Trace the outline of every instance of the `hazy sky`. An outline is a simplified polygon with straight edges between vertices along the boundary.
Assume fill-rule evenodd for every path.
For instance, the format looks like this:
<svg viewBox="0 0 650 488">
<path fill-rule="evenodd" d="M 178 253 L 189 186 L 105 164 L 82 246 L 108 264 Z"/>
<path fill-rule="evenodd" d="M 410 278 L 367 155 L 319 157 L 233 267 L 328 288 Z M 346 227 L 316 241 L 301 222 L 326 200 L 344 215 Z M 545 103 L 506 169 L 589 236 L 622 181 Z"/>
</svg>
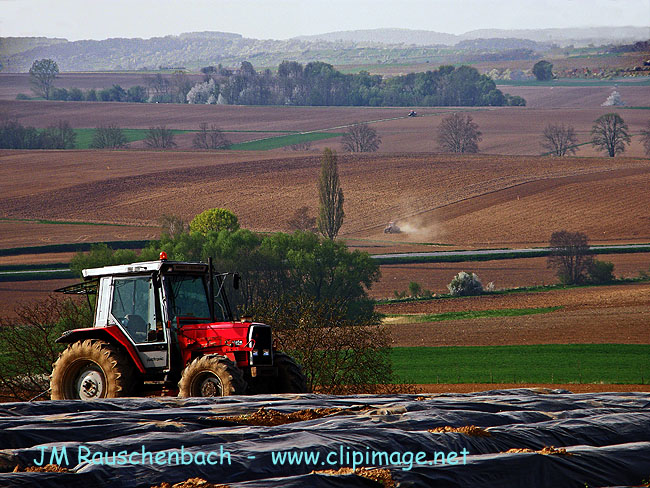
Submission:
<svg viewBox="0 0 650 488">
<path fill-rule="evenodd" d="M 118 37 L 149 37 L 208 30 L 239 33 L 246 37 L 284 39 L 300 35 L 316 34 L 334 31 L 393 27 L 430 30 L 458 34 L 479 28 L 546 28 L 550 27 L 650 25 L 650 0 L 338 0 L 188 0 L 182 1 L 160 0 L 0 0 L 0 36 L 36 36 L 63 37 L 70 40 Z"/>
</svg>

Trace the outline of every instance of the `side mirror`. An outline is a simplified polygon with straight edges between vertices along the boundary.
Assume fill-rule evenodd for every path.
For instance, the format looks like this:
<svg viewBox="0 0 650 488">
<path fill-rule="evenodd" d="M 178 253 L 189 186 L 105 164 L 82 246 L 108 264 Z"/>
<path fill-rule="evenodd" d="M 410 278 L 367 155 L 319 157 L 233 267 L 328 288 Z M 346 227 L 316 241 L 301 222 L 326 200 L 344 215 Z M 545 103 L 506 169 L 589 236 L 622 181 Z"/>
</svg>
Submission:
<svg viewBox="0 0 650 488">
<path fill-rule="evenodd" d="M 241 278 L 239 274 L 237 273 L 236 272 L 233 276 L 233 288 L 235 289 L 239 289 Z"/>
</svg>

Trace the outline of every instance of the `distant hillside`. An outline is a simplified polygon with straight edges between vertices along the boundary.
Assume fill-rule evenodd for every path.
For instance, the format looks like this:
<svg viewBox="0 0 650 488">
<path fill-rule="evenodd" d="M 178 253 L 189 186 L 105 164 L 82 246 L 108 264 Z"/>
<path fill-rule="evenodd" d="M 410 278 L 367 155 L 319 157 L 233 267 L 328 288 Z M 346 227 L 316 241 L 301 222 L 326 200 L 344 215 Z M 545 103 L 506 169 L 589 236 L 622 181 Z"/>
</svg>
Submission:
<svg viewBox="0 0 650 488">
<path fill-rule="evenodd" d="M 430 45 L 442 44 L 451 46 L 463 41 L 482 38 L 510 38 L 525 39 L 539 42 L 556 43 L 562 46 L 570 44 L 580 45 L 595 44 L 603 44 L 640 41 L 650 38 L 650 27 L 599 27 L 577 28 L 525 29 L 514 30 L 492 29 L 473 30 L 460 35 L 441 33 L 432 31 L 401 29 L 383 29 L 361 30 L 334 32 L 309 36 L 301 36 L 296 39 L 305 40 L 314 40 L 381 43 L 388 44 L 399 44 Z"/>
<path fill-rule="evenodd" d="M 484 29 L 471 31 L 461 35 L 465 39 L 508 37 L 527 39 L 539 42 L 552 42 L 564 46 L 572 44 L 576 46 L 584 46 L 591 43 L 595 45 L 641 41 L 650 38 L 650 26 L 643 27 L 627 26 L 625 27 L 595 27 L 573 28 L 528 29 L 512 30 Z"/>
<path fill-rule="evenodd" d="M 253 63 L 255 58 L 270 53 L 284 53 L 290 58 L 294 52 L 302 52 L 316 47 L 323 42 L 311 42 L 295 40 L 282 41 L 247 39 L 238 34 L 215 32 L 200 32 L 146 39 L 134 38 L 115 38 L 103 40 L 87 40 L 58 43 L 50 45 L 38 45 L 30 49 L 7 56 L 4 51 L 0 55 L 0 61 L 4 67 L 5 72 L 27 72 L 34 59 L 49 58 L 55 59 L 62 71 L 134 70 L 143 69 L 156 69 L 171 66 L 177 67 L 182 66 L 194 68 L 209 65 L 236 63 L 248 59 Z"/>
<path fill-rule="evenodd" d="M 506 40 L 485 42 L 477 40 L 462 48 L 451 50 L 444 46 L 415 46 L 411 44 L 396 44 L 388 45 L 380 43 L 290 39 L 281 41 L 249 39 L 237 34 L 214 32 L 202 32 L 146 39 L 131 39 L 117 38 L 102 40 L 87 40 L 71 42 L 63 40 L 47 43 L 35 38 L 24 38 L 21 45 L 26 49 L 17 53 L 19 44 L 14 43 L 13 53 L 0 52 L 0 62 L 4 72 L 27 72 L 35 59 L 50 58 L 56 61 L 61 71 L 154 70 L 164 67 L 182 67 L 193 70 L 206 66 L 215 66 L 219 64 L 229 67 L 239 67 L 242 61 L 250 61 L 256 68 L 275 67 L 285 60 L 306 63 L 317 61 L 338 65 L 351 64 L 355 65 L 407 63 L 455 64 L 473 62 L 483 59 L 533 59 L 537 44 L 531 41 Z"/>
<path fill-rule="evenodd" d="M 34 48 L 50 46 L 56 44 L 64 43 L 68 42 L 67 39 L 59 38 L 33 37 L 4 37 L 0 39 L 0 57 L 4 58 L 11 55 L 29 50 Z"/>
<path fill-rule="evenodd" d="M 160 68 L 179 67 L 195 70 L 205 66 L 239 67 L 242 61 L 249 61 L 257 68 L 276 67 L 284 60 L 305 63 L 320 61 L 336 65 L 430 64 L 434 65 L 506 60 L 532 60 L 540 57 L 556 43 L 561 45 L 612 44 L 627 44 L 650 39 L 650 28 L 632 27 L 616 28 L 601 27 L 577 29 L 510 30 L 477 30 L 459 36 L 431 31 L 400 29 L 378 29 L 340 32 L 282 40 L 262 40 L 247 38 L 235 33 L 213 32 L 194 32 L 165 37 L 71 41 L 38 37 L 24 38 L 0 38 L 0 69 L 4 72 L 27 72 L 35 59 L 53 58 L 63 71 L 156 70 Z"/>
<path fill-rule="evenodd" d="M 296 39 L 307 41 L 319 40 L 332 42 L 365 43 L 390 44 L 399 44 L 428 46 L 439 45 L 452 45 L 461 40 L 460 36 L 452 34 L 442 33 L 431 31 L 391 28 L 393 29 L 375 29 L 333 32 L 329 33 L 296 37 Z"/>
</svg>

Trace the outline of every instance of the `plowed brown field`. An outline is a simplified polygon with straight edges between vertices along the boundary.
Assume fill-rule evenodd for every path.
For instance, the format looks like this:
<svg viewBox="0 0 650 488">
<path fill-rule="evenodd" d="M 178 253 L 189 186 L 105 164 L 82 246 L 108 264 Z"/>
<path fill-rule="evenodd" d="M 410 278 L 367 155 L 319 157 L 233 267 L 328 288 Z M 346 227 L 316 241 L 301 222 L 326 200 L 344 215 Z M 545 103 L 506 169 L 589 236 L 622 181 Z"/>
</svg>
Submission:
<svg viewBox="0 0 650 488">
<path fill-rule="evenodd" d="M 0 317 L 13 317 L 15 314 L 15 308 L 27 305 L 44 300 L 50 295 L 57 295 L 54 290 L 78 282 L 74 279 L 72 280 L 51 280 L 35 281 L 13 282 L 0 282 Z"/>
<path fill-rule="evenodd" d="M 521 108 L 513 107 L 468 109 L 470 114 L 482 133 L 482 140 L 479 144 L 480 152 L 488 154 L 528 155 L 538 155 L 548 151 L 541 146 L 541 135 L 546 125 L 552 123 L 571 124 L 575 129 L 579 145 L 591 140 L 590 133 L 594 120 L 606 113 L 618 111 L 628 125 L 632 134 L 638 134 L 650 118 L 650 110 L 616 110 L 611 107 L 599 107 L 612 90 L 604 93 L 602 99 L 595 95 L 601 102 L 585 106 L 590 108 L 566 108 L 553 98 L 542 97 L 545 101 L 536 105 L 553 107 L 557 103 L 561 108 Z M 420 109 L 423 116 L 409 119 L 389 120 L 372 124 L 382 137 L 382 144 L 378 152 L 397 152 L 401 151 L 432 152 L 437 151 L 436 132 L 443 117 L 447 114 L 449 110 Z M 645 154 L 639 136 L 637 136 L 632 138 L 632 143 L 626 150 L 625 155 L 641 157 Z M 580 146 L 576 152 L 576 156 L 597 156 L 602 155 L 589 144 Z M 314 148 L 322 148 L 333 143 L 330 139 L 314 143 Z M 647 101 L 650 99 L 650 87 L 643 87 L 641 90 Z"/>
<path fill-rule="evenodd" d="M 504 92 L 514 95 L 522 96 L 527 101 L 527 107 L 534 108 L 570 108 L 575 109 L 600 108 L 602 104 L 614 90 L 619 92 L 627 107 L 649 106 L 650 102 L 650 87 L 629 85 L 613 82 L 608 86 L 509 86 L 505 85 L 497 87 Z M 603 107 L 610 111 L 621 110 L 624 118 L 631 111 L 620 107 Z"/>
<path fill-rule="evenodd" d="M 346 217 L 341 236 L 379 240 L 448 243 L 458 246 L 511 247 L 516 245 L 547 244 L 551 231 L 564 228 L 582 230 L 595 242 L 650 242 L 650 199 L 646 198 L 650 182 L 650 163 L 641 159 L 458 156 L 431 154 L 405 154 L 397 155 L 339 155 L 341 180 L 346 199 Z M 318 204 L 315 190 L 320 156 L 236 152 L 202 153 L 126 151 L 4 151 L 0 153 L 0 217 L 104 222 L 140 226 L 155 226 L 161 214 L 176 214 L 187 220 L 209 207 L 228 207 L 236 213 L 244 227 L 262 231 L 287 230 L 287 221 L 295 209 L 306 204 L 314 214 Z M 54 228 L 5 222 L 2 246 L 13 247 L 12 242 L 26 243 L 18 234 L 26 234 L 38 245 L 54 234 L 73 242 L 86 235 L 88 242 L 109 234 L 145 238 L 153 229 L 99 226 L 95 229 L 61 225 Z M 382 231 L 388 220 L 396 220 L 406 233 L 388 237 Z"/>
<path fill-rule="evenodd" d="M 498 260 L 481 262 L 435 263 L 392 265 L 381 265 L 382 279 L 369 290 L 372 297 L 380 299 L 394 297 L 394 291 L 407 291 L 409 282 L 416 282 L 435 293 L 448 293 L 447 285 L 455 275 L 461 271 L 473 272 L 477 274 L 484 285 L 493 282 L 496 289 L 545 285 L 554 284 L 558 281 L 554 270 L 547 268 L 547 258 L 526 258 L 524 259 Z M 614 275 L 621 278 L 631 278 L 638 277 L 640 271 L 650 272 L 650 253 L 598 255 L 597 259 L 614 263 Z"/>
<path fill-rule="evenodd" d="M 92 128 L 102 124 L 116 124 L 121 127 L 146 129 L 152 126 L 165 125 L 174 129 L 197 130 L 201 123 L 206 122 L 220 126 L 235 143 L 280 135 L 271 131 L 325 131 L 344 132 L 346 126 L 357 121 L 368 122 L 382 136 L 381 153 L 411 152 L 437 152 L 436 131 L 443 117 L 453 110 L 469 110 L 482 133 L 481 152 L 489 154 L 538 155 L 547 151 L 541 145 L 541 134 L 548 123 L 563 123 L 572 125 L 576 131 L 579 143 L 589 142 L 593 121 L 601 115 L 613 111 L 613 107 L 599 107 L 612 90 L 606 87 L 557 87 L 552 90 L 546 87 L 511 87 L 532 92 L 532 107 L 450 108 L 418 108 L 419 117 L 407 118 L 407 108 L 331 107 L 270 107 L 68 102 L 22 101 L 0 101 L 0 113 L 16 118 L 23 124 L 38 127 L 45 127 L 67 119 L 76 127 Z M 647 110 L 618 110 L 635 136 L 625 155 L 642 158 L 644 151 L 638 135 L 650 117 Z M 622 87 L 621 91 L 628 105 L 647 105 L 650 94 L 650 87 Z M 313 144 L 312 150 L 321 150 L 325 147 L 341 148 L 340 138 L 319 141 Z M 192 134 L 177 136 L 178 149 L 189 151 L 192 147 Z M 578 147 L 578 156 L 599 156 L 598 152 L 589 144 Z M 130 145 L 134 149 L 145 148 L 141 142 Z"/>
<path fill-rule="evenodd" d="M 432 300 L 423 302 L 404 303 L 378 306 L 378 310 L 384 313 L 425 313 L 429 314 L 459 311 L 562 306 L 560 310 L 543 314 L 508 317 L 481 318 L 425 323 L 390 325 L 394 346 L 462 346 L 588 343 L 648 343 L 648 321 L 650 317 L 650 286 L 646 283 L 600 287 L 558 290 L 534 293 L 520 293 L 504 295 Z"/>
</svg>

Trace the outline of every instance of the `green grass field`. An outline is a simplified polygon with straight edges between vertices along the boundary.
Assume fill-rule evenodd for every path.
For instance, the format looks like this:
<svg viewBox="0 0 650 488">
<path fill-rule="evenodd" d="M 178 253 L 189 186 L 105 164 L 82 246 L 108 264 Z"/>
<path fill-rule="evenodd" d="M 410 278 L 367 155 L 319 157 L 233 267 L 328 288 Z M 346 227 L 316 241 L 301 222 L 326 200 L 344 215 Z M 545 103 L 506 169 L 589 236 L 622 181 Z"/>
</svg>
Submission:
<svg viewBox="0 0 650 488">
<path fill-rule="evenodd" d="M 77 136 L 76 139 L 76 149 L 89 149 L 93 138 L 93 135 L 96 129 L 92 128 L 78 128 L 74 130 Z M 138 141 L 145 139 L 148 129 L 121 129 L 127 139 L 127 143 Z M 180 134 L 193 131 L 181 130 L 173 130 L 173 134 Z"/>
<path fill-rule="evenodd" d="M 650 345 L 604 344 L 550 344 L 523 346 L 443 347 L 401 347 L 391 349 L 391 356 L 398 379 L 418 384 L 451 383 L 590 383 L 645 384 L 650 378 Z"/>
<path fill-rule="evenodd" d="M 267 150 L 280 148 L 294 144 L 315 141 L 343 136 L 343 133 L 333 133 L 315 132 L 302 134 L 285 131 L 263 131 L 267 133 L 270 132 L 280 133 L 284 135 L 234 144 L 228 149 L 237 150 Z M 95 128 L 78 128 L 74 130 L 77 136 L 76 141 L 76 149 L 90 149 Z M 122 129 L 128 143 L 144 140 L 148 129 Z M 179 134 L 197 131 L 185 130 L 173 130 L 173 134 Z M 259 131 L 232 131 L 233 132 L 261 132 Z M 223 131 L 227 134 L 230 131 Z"/>
<path fill-rule="evenodd" d="M 299 134 L 293 134 L 245 142 L 232 145 L 229 149 L 236 150 L 269 150 L 306 142 L 310 142 L 343 136 L 343 133 L 333 133 L 311 132 L 313 133 Z"/>
<path fill-rule="evenodd" d="M 389 315 L 387 317 L 386 322 L 391 324 L 410 323 L 436 322 L 452 320 L 498 317 L 505 317 L 542 314 L 552 312 L 563 308 L 558 306 L 556 307 L 526 308 L 516 309 L 501 309 L 489 310 L 449 312 L 434 314 L 411 314 Z"/>
</svg>

